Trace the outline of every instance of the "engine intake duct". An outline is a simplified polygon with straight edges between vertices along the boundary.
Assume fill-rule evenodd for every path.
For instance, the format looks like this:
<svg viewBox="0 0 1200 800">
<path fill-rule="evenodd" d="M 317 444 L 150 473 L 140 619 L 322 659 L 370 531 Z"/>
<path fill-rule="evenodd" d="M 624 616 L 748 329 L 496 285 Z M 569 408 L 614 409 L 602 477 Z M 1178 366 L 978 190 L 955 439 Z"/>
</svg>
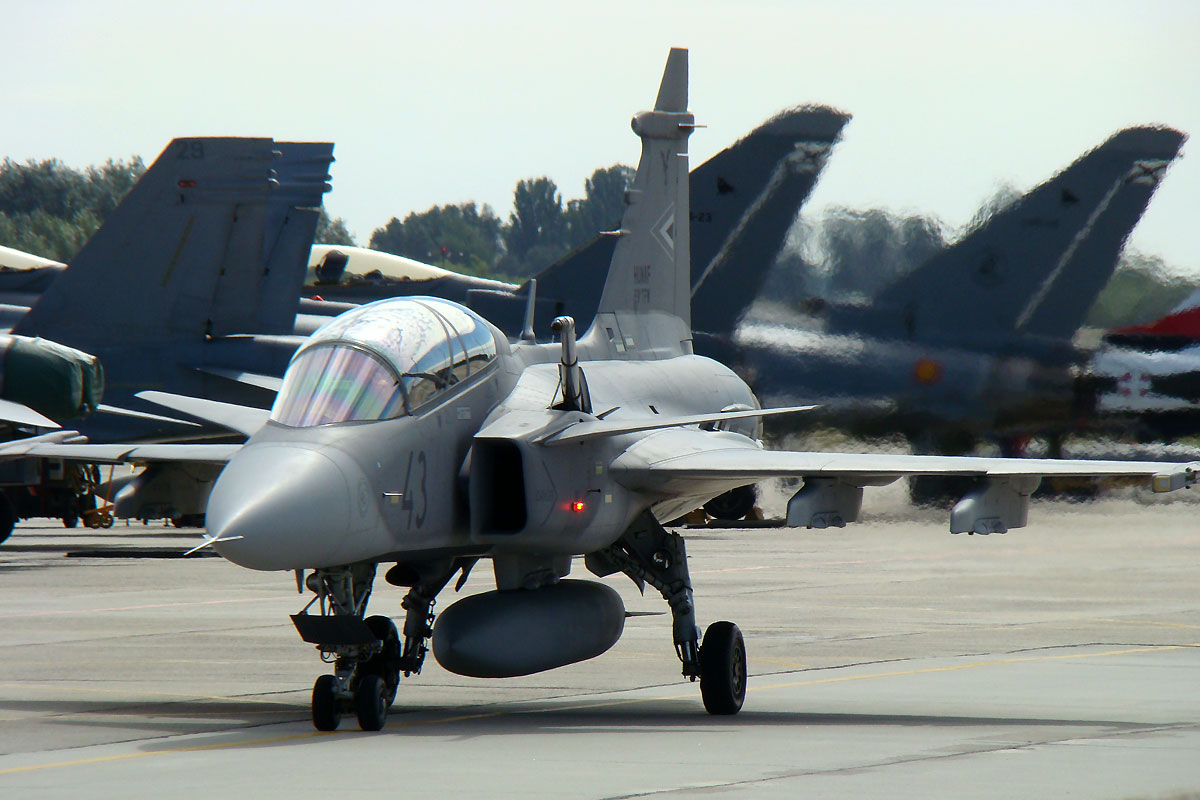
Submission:
<svg viewBox="0 0 1200 800">
<path fill-rule="evenodd" d="M 480 530 L 483 535 L 516 534 L 524 528 L 527 521 L 526 494 L 523 459 L 520 447 L 514 442 L 501 439 L 477 439 L 472 449 L 470 479 L 470 502 L 472 515 L 480 520 Z"/>
</svg>

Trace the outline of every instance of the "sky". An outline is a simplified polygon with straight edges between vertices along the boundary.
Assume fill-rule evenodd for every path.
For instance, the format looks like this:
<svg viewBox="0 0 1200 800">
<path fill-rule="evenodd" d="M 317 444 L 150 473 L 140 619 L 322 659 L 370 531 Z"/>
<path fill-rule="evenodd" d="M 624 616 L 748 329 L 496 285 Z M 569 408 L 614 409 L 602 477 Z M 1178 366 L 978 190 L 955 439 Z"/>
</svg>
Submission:
<svg viewBox="0 0 1200 800">
<path fill-rule="evenodd" d="M 638 141 L 627 126 L 633 113 L 651 106 L 669 47 L 690 48 L 692 110 L 703 127 L 690 138 L 694 166 L 784 108 L 809 103 L 828 104 L 855 115 L 803 211 L 815 216 L 832 207 L 876 207 L 935 215 L 949 226 L 961 226 L 1003 184 L 1024 190 L 1043 181 L 1123 126 L 1164 123 L 1200 137 L 1200 3 L 1193 0 L 1008 0 L 1002 3 L 965 0 L 806 0 L 543 2 L 325 1 L 0 0 L 6 31 L 0 102 L 5 122 L 0 155 L 17 160 L 58 158 L 75 167 L 138 154 L 149 163 L 173 137 L 208 134 L 336 142 L 329 212 L 345 219 L 362 244 L 392 217 L 442 204 L 475 200 L 507 218 L 516 181 L 548 174 L 568 199 L 583 196 L 585 179 L 597 167 L 638 161 Z M 1200 156 L 1190 141 L 1162 184 L 1129 244 L 1200 280 Z"/>
</svg>

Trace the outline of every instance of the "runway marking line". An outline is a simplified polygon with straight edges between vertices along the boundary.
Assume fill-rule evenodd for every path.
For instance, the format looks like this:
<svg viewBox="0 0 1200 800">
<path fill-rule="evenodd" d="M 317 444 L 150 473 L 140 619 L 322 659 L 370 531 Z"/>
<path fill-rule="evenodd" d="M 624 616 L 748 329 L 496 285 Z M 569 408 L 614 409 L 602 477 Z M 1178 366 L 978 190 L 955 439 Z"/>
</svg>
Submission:
<svg viewBox="0 0 1200 800">
<path fill-rule="evenodd" d="M 956 671 L 977 668 L 1024 663 L 1106 657 L 1200 647 L 1198 643 L 1142 647 L 1092 653 L 1081 653 L 1000 659 L 939 667 L 835 677 L 748 687 L 748 691 L 767 691 L 793 687 Z M 52 769 L 80 766 L 156 756 L 202 752 L 278 743 L 335 735 L 338 731 L 326 732 L 315 731 L 304 733 L 244 740 L 231 742 L 170 748 L 0 769 L 0 776 Z M 541 709 L 492 711 L 422 720 L 407 720 L 388 723 L 385 728 L 397 728 L 444 724 L 514 715 L 584 710 L 694 697 L 694 692 L 680 694 L 611 700 Z"/>
</svg>

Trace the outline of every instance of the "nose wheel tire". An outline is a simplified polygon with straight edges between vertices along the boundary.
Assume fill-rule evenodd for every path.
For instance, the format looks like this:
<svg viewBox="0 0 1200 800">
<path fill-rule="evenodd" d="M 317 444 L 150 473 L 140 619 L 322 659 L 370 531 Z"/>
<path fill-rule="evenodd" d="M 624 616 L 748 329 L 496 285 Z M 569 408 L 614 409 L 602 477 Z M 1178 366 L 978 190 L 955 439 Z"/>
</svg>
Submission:
<svg viewBox="0 0 1200 800">
<path fill-rule="evenodd" d="M 341 714 L 337 692 L 337 681 L 334 675 L 325 674 L 318 677 L 314 685 L 312 695 L 312 719 L 314 727 L 321 731 L 333 731 L 337 729 L 340 722 Z"/>
<path fill-rule="evenodd" d="M 742 707 L 745 697 L 748 677 L 743 636 L 735 624 L 725 621 L 711 623 L 706 630 L 700 650 L 699 659 L 701 669 L 700 688 L 705 709 L 712 715 L 735 715 Z"/>
<path fill-rule="evenodd" d="M 384 680 L 379 675 L 369 674 L 362 677 L 355 693 L 354 700 L 355 709 L 360 727 L 363 731 L 377 731 L 383 728 L 386 721 L 389 704 L 387 688 Z"/>
<path fill-rule="evenodd" d="M 364 621 L 372 634 L 382 642 L 382 649 L 359 667 L 360 674 L 374 674 L 382 678 L 385 685 L 385 696 L 390 707 L 395 698 L 400 678 L 400 663 L 401 649 L 399 635 L 396 625 L 390 618 L 378 615 L 369 617 Z"/>
</svg>

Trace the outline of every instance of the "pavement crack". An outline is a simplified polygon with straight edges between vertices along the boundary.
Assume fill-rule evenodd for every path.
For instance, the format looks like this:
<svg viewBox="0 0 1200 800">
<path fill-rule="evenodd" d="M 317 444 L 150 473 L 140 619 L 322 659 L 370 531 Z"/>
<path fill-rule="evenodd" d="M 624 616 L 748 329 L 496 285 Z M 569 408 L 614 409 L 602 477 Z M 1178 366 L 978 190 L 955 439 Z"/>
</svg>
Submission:
<svg viewBox="0 0 1200 800">
<path fill-rule="evenodd" d="M 1060 745 L 1084 739 L 1107 739 L 1164 732 L 1200 729 L 1200 725 L 1189 722 L 1141 727 L 1130 730 L 1116 730 L 1092 733 L 1085 736 L 1067 736 L 1017 744 L 1007 744 L 977 747 L 959 752 L 916 755 L 882 760 L 871 763 L 858 764 L 826 769 L 800 769 L 740 780 L 702 783 L 637 792 L 605 796 L 602 800 L 633 800 L 637 798 L 661 796 L 710 790 L 741 789 L 769 784 L 774 782 L 808 777 L 847 774 L 924 763 L 941 763 L 951 760 L 1005 752 L 1016 752 L 1044 746 Z"/>
</svg>

